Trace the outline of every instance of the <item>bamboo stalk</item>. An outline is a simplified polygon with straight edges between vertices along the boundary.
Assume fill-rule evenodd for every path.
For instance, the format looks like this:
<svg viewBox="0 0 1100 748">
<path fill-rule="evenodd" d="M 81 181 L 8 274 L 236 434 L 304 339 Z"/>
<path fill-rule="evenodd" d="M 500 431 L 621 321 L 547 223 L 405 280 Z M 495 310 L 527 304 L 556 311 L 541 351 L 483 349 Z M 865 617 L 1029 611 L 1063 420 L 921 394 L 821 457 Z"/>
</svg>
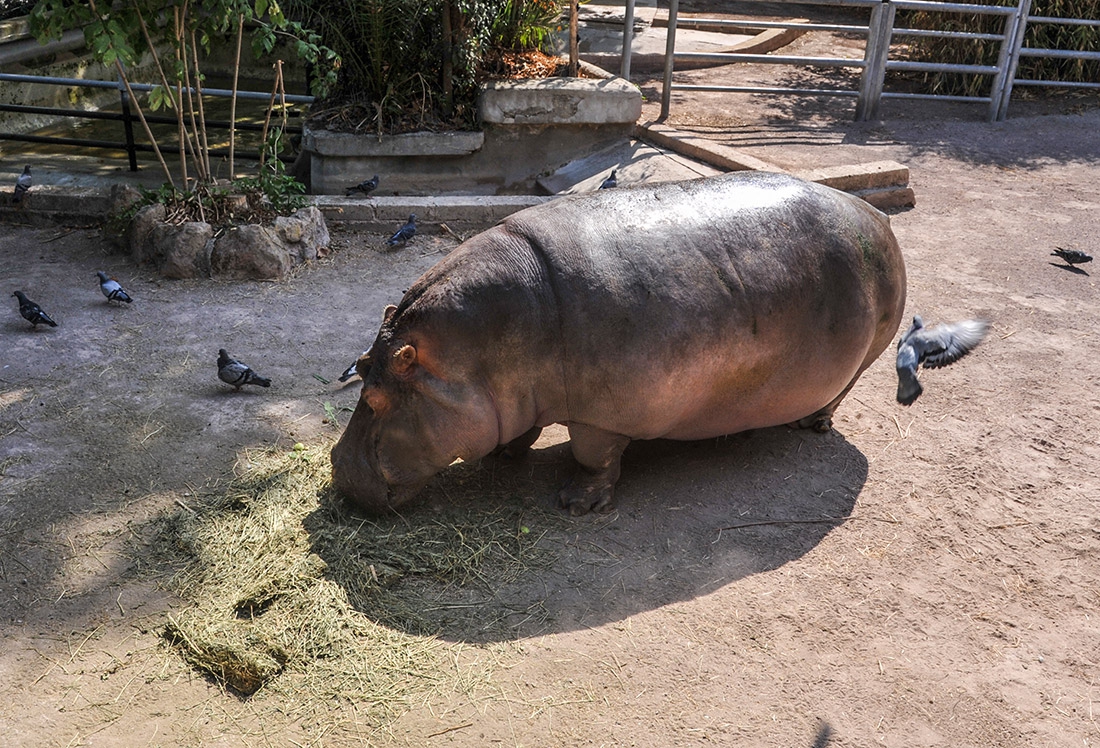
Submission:
<svg viewBox="0 0 1100 748">
<path fill-rule="evenodd" d="M 190 118 L 190 129 L 186 130 L 188 149 L 194 164 L 197 181 L 206 182 L 208 177 L 205 172 L 201 145 L 199 141 L 198 126 L 195 113 L 196 108 L 193 96 L 193 88 L 191 82 L 189 63 L 187 59 L 187 46 L 185 33 L 181 52 L 184 57 L 183 66 L 184 77 L 183 88 L 186 98 L 185 128 L 187 119 Z"/>
<path fill-rule="evenodd" d="M 235 114 L 237 99 L 238 80 L 240 67 L 240 59 L 243 33 L 244 13 L 239 13 L 238 18 L 238 29 L 235 60 L 234 64 L 230 114 L 229 143 L 229 180 L 232 181 L 235 177 L 235 164 L 234 160 L 235 146 Z"/>
<path fill-rule="evenodd" d="M 178 128 L 179 150 L 179 160 L 184 191 L 188 190 L 187 152 L 187 143 L 186 130 L 183 111 L 183 94 L 181 81 L 176 80 L 175 105 Z M 180 25 L 180 7 L 173 7 L 174 23 L 174 33 L 176 41 L 176 55 L 178 63 L 182 62 L 181 58 L 180 43 L 181 32 Z"/>
<path fill-rule="evenodd" d="M 281 84 L 282 76 L 282 60 L 277 60 L 275 64 L 276 72 L 275 80 L 273 88 L 265 115 L 265 119 L 261 134 L 261 143 L 259 168 L 262 173 L 265 162 L 267 137 L 272 111 L 277 93 Z"/>
<path fill-rule="evenodd" d="M 198 54 L 198 46 L 196 42 L 195 30 L 191 29 L 191 48 L 195 73 L 195 87 L 198 109 L 200 133 L 195 136 L 201 135 L 201 144 L 200 149 L 202 156 L 207 181 L 212 181 L 212 171 L 210 161 L 208 137 L 205 122 L 205 117 L 202 90 L 202 79 Z"/>
</svg>

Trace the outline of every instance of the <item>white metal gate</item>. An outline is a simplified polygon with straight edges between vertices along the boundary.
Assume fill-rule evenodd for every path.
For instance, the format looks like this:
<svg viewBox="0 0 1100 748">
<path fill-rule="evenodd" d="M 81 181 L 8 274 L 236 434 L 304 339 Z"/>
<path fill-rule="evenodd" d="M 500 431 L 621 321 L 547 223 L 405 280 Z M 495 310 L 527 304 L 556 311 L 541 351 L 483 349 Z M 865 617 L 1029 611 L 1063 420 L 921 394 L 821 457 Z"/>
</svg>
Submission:
<svg viewBox="0 0 1100 748">
<path fill-rule="evenodd" d="M 1017 79 L 1015 74 L 1021 56 L 1100 60 L 1100 52 L 1030 48 L 1023 45 L 1027 23 L 1064 24 L 1096 28 L 1100 35 L 1100 20 L 1030 16 L 1032 0 L 1018 0 L 1012 5 L 994 5 L 942 2 L 930 0 L 775 0 L 780 3 L 866 8 L 869 12 L 867 25 L 751 21 L 753 27 L 861 32 L 867 39 L 863 58 L 812 57 L 772 54 L 716 53 L 675 53 L 675 40 L 679 0 L 670 0 L 661 113 L 662 120 L 668 116 L 671 90 L 718 91 L 799 95 L 851 96 L 857 98 L 855 120 L 878 119 L 881 101 L 885 98 L 933 99 L 987 103 L 989 121 L 999 121 L 1006 117 L 1013 87 L 1017 85 L 1073 87 L 1100 89 L 1100 82 Z M 737 62 L 852 68 L 861 70 L 858 89 L 826 88 L 811 89 L 786 87 L 695 85 L 675 84 L 672 79 L 676 60 L 713 62 L 721 64 Z M 995 41 L 1001 45 L 997 65 L 986 65 L 890 60 L 890 46 L 894 37 L 923 36 Z M 990 96 L 973 96 L 893 92 L 884 90 L 886 70 L 964 73 L 993 76 Z M 898 9 L 942 13 L 962 13 L 1002 17 L 1003 23 L 1000 34 L 904 28 L 894 26 Z M 624 39 L 622 70 L 629 75 L 629 39 Z M 715 25 L 745 23 L 713 19 L 693 19 Z M 627 16 L 632 18 L 633 0 L 627 0 Z"/>
</svg>

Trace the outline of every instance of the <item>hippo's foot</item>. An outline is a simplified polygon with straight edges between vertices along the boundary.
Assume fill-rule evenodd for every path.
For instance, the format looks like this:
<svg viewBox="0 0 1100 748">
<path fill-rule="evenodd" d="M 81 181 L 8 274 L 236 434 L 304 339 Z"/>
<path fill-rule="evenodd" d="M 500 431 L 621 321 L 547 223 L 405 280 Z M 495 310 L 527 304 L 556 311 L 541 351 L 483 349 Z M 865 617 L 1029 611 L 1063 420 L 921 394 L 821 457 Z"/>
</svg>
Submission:
<svg viewBox="0 0 1100 748">
<path fill-rule="evenodd" d="M 541 435 L 542 427 L 535 426 L 523 434 L 509 442 L 500 450 L 500 455 L 508 459 L 519 459 L 526 455 L 530 448 Z"/>
<path fill-rule="evenodd" d="M 825 433 L 831 430 L 832 424 L 832 410 L 828 412 L 820 411 L 811 415 L 789 424 L 793 428 L 805 429 L 810 428 L 819 433 Z"/>
<path fill-rule="evenodd" d="M 568 510 L 571 516 L 581 516 L 591 511 L 599 513 L 609 513 L 615 509 L 613 498 L 613 484 L 608 483 L 604 475 L 593 475 L 580 468 L 565 484 L 559 492 L 559 507 Z"/>
<path fill-rule="evenodd" d="M 620 459 L 623 451 L 631 439 L 627 437 L 584 424 L 570 423 L 568 426 L 572 453 L 581 467 L 559 492 L 560 507 L 568 509 L 571 515 L 578 516 L 591 511 L 606 513 L 614 510 L 613 491 L 620 474 Z"/>
</svg>

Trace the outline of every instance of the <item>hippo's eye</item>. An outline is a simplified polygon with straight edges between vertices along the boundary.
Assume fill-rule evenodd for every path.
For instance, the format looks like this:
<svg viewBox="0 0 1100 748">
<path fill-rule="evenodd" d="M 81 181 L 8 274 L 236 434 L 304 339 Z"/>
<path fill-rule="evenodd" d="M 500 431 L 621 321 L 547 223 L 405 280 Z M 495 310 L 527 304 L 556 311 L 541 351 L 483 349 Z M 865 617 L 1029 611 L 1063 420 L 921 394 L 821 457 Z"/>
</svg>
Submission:
<svg viewBox="0 0 1100 748">
<path fill-rule="evenodd" d="M 376 387 L 365 387 L 362 397 L 363 399 L 376 416 L 380 416 L 389 410 L 389 399 L 383 391 Z"/>
</svg>

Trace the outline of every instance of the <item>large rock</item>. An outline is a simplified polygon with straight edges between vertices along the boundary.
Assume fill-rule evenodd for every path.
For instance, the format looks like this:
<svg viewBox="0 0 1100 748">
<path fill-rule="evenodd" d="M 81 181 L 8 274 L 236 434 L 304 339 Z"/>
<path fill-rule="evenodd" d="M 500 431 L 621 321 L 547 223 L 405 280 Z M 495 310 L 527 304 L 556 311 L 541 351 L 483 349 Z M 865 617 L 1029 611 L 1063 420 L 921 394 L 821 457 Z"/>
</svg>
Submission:
<svg viewBox="0 0 1100 748">
<path fill-rule="evenodd" d="M 220 236 L 215 243 L 211 257 L 211 269 L 215 276 L 234 279 L 282 280 L 291 268 L 290 254 L 273 229 L 259 225 L 245 225 L 232 228 Z"/>
<path fill-rule="evenodd" d="M 327 253 L 330 242 L 330 236 L 322 212 L 315 206 L 310 206 L 298 210 L 290 216 L 280 216 L 275 219 L 274 228 L 277 237 L 284 243 L 294 264 L 313 261 L 319 256 L 323 256 Z"/>
<path fill-rule="evenodd" d="M 155 227 L 163 224 L 166 214 L 166 207 L 158 202 L 140 209 L 135 215 L 130 224 L 128 235 L 128 241 L 133 261 L 139 265 L 157 261 L 156 255 L 152 242 L 152 234 Z"/>
<path fill-rule="evenodd" d="M 161 274 L 168 278 L 181 279 L 210 276 L 210 261 L 213 244 L 213 230 L 209 223 L 201 222 L 187 222 L 177 225 L 161 223 L 155 226 L 152 231 L 151 242 L 155 261 Z"/>
<path fill-rule="evenodd" d="M 273 226 L 247 225 L 230 228 L 215 240 L 213 228 L 205 222 L 192 222 L 175 225 L 163 223 L 166 213 L 164 205 L 154 204 L 138 210 L 131 224 L 127 237 L 133 259 L 140 264 L 153 264 L 167 278 L 186 278 L 218 276 L 233 279 L 282 280 L 294 265 L 311 261 L 327 253 L 330 237 L 322 212 L 314 206 L 298 210 L 292 215 L 278 217 Z"/>
</svg>

